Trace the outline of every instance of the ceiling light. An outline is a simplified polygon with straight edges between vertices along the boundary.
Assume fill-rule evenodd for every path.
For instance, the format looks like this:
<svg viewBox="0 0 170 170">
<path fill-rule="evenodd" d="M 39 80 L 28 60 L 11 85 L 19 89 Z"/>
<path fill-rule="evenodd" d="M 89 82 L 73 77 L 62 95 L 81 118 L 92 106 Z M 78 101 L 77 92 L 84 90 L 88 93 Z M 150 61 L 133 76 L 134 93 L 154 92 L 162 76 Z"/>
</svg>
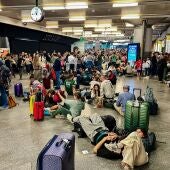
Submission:
<svg viewBox="0 0 170 170">
<path fill-rule="evenodd" d="M 84 35 L 92 35 L 92 31 L 86 31 L 85 30 Z"/>
<path fill-rule="evenodd" d="M 69 32 L 73 32 L 73 28 L 71 27 L 64 27 L 63 29 L 62 27 L 62 32 L 65 33 Z"/>
<path fill-rule="evenodd" d="M 81 32 L 79 33 L 83 32 L 83 27 L 73 27 L 73 32 Z"/>
<path fill-rule="evenodd" d="M 122 33 L 120 32 L 102 32 L 102 35 L 120 35 Z"/>
<path fill-rule="evenodd" d="M 85 19 L 85 16 L 76 16 L 72 17 L 74 16 L 70 16 L 69 21 L 85 21 L 86 17 Z"/>
<path fill-rule="evenodd" d="M 82 33 L 80 32 L 74 32 L 74 35 L 80 35 L 81 37 Z"/>
<path fill-rule="evenodd" d="M 66 8 L 63 6 L 44 6 L 43 9 L 46 10 L 62 10 Z"/>
<path fill-rule="evenodd" d="M 98 24 L 97 27 L 103 27 L 101 28 L 107 27 L 111 27 L 112 25 L 112 19 L 101 19 L 103 20 L 98 20 Z"/>
<path fill-rule="evenodd" d="M 129 42 L 131 40 L 127 39 L 122 39 L 118 40 L 113 41 L 115 42 Z"/>
<path fill-rule="evenodd" d="M 125 23 L 126 27 L 134 27 L 134 25 L 130 23 Z"/>
<path fill-rule="evenodd" d="M 84 27 L 86 28 L 90 28 L 97 27 L 97 20 L 86 20 L 85 23 Z"/>
<path fill-rule="evenodd" d="M 22 19 L 22 22 L 28 23 L 29 22 L 35 22 L 31 19 Z"/>
<path fill-rule="evenodd" d="M 138 6 L 138 2 L 133 2 L 135 3 L 113 3 L 113 7 L 131 7 Z"/>
<path fill-rule="evenodd" d="M 66 7 L 64 8 L 69 9 L 87 9 L 88 7 L 88 3 L 86 2 L 73 2 L 71 3 L 66 3 Z"/>
<path fill-rule="evenodd" d="M 124 37 L 126 35 L 122 34 L 116 34 L 116 37 Z"/>
<path fill-rule="evenodd" d="M 1 9 L 0 9 L 1 12 L 3 10 Z"/>
<path fill-rule="evenodd" d="M 46 21 L 46 28 L 58 28 L 59 26 L 58 21 Z"/>
<path fill-rule="evenodd" d="M 137 14 L 135 15 L 125 15 L 121 16 L 121 19 L 139 19 L 140 17 L 141 16 Z"/>
</svg>

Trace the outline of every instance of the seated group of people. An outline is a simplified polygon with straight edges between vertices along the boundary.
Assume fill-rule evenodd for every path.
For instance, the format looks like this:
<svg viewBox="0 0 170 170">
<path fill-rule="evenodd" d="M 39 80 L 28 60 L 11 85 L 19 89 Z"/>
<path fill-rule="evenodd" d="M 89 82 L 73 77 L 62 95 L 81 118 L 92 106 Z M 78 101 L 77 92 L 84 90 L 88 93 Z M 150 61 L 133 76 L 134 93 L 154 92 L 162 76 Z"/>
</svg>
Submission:
<svg viewBox="0 0 170 170">
<path fill-rule="evenodd" d="M 48 110 L 51 117 L 55 117 L 57 115 L 64 115 L 71 123 L 77 122 L 81 123 L 83 129 L 93 144 L 94 143 L 96 145 L 92 151 L 99 156 L 111 159 L 123 158 L 122 163 L 122 167 L 125 169 L 133 169 L 134 166 L 139 166 L 144 164 L 148 162 L 148 155 L 145 151 L 141 138 L 145 136 L 146 132 L 141 129 L 137 129 L 135 132 L 121 136 L 116 132 L 110 132 L 99 115 L 97 114 L 93 114 L 89 106 L 85 101 L 86 99 L 86 95 L 83 95 L 82 91 L 76 86 L 76 82 L 72 73 L 65 81 L 65 90 L 48 90 L 48 92 L 44 89 L 40 82 L 36 81 L 32 76 L 30 85 L 35 89 L 35 85 L 41 88 L 44 95 L 45 110 Z M 90 83 L 90 97 L 95 105 L 98 106 L 100 99 L 110 99 L 115 97 L 115 92 L 113 83 L 109 79 L 110 73 L 107 75 L 101 75 L 100 78 L 97 76 L 93 76 L 93 79 Z M 126 102 L 135 98 L 133 94 L 129 93 L 129 86 L 124 86 L 123 89 L 124 92 L 119 95 L 117 100 L 114 104 L 115 109 L 122 115 L 124 115 Z M 74 99 L 67 99 L 67 94 L 73 95 Z M 67 86 L 70 83 L 71 90 L 70 88 L 68 91 Z M 32 94 L 36 94 L 36 90 L 33 90 Z M 85 115 L 84 112 L 89 112 Z"/>
</svg>

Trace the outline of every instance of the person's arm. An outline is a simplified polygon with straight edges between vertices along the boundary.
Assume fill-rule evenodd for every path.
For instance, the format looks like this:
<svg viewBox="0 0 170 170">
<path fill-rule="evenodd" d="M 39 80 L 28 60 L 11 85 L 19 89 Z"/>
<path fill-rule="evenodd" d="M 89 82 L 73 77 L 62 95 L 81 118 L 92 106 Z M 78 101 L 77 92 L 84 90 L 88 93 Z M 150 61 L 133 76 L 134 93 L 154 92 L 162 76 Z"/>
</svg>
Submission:
<svg viewBox="0 0 170 170">
<path fill-rule="evenodd" d="M 103 83 L 101 83 L 100 94 L 101 97 L 104 97 L 104 94 Z"/>
<path fill-rule="evenodd" d="M 65 101 L 65 98 L 61 95 L 59 91 L 57 93 L 62 101 L 62 102 Z"/>
<path fill-rule="evenodd" d="M 93 149 L 93 153 L 96 154 L 97 154 L 97 152 L 107 140 L 107 138 L 109 136 L 104 137 Z"/>
<path fill-rule="evenodd" d="M 121 106 L 122 102 L 122 99 L 120 95 L 119 95 L 117 100 L 116 103 L 117 106 Z"/>
</svg>

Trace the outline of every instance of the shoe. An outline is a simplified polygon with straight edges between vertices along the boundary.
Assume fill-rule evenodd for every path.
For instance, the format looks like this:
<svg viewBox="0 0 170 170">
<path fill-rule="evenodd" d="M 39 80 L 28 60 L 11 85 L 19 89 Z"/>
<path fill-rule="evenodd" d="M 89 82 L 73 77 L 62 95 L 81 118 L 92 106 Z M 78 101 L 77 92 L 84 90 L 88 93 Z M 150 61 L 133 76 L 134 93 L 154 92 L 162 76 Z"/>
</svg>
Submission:
<svg viewBox="0 0 170 170">
<path fill-rule="evenodd" d="M 125 165 L 123 169 L 126 170 L 130 170 L 130 167 L 127 165 Z"/>
<path fill-rule="evenodd" d="M 73 117 L 69 114 L 67 114 L 67 118 L 69 121 L 69 122 L 73 123 Z"/>
</svg>

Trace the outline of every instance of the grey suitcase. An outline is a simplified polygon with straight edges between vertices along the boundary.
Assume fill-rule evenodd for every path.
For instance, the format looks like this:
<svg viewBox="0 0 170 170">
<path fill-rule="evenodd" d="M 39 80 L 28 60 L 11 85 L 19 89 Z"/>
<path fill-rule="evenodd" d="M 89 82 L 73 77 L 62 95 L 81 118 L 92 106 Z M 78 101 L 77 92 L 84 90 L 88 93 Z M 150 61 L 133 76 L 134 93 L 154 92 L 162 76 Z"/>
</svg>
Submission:
<svg viewBox="0 0 170 170">
<path fill-rule="evenodd" d="M 75 137 L 73 134 L 69 133 L 63 133 L 57 136 L 56 134 L 43 149 L 40 153 L 37 160 L 37 170 L 74 170 L 74 163 L 75 145 Z"/>
</svg>

